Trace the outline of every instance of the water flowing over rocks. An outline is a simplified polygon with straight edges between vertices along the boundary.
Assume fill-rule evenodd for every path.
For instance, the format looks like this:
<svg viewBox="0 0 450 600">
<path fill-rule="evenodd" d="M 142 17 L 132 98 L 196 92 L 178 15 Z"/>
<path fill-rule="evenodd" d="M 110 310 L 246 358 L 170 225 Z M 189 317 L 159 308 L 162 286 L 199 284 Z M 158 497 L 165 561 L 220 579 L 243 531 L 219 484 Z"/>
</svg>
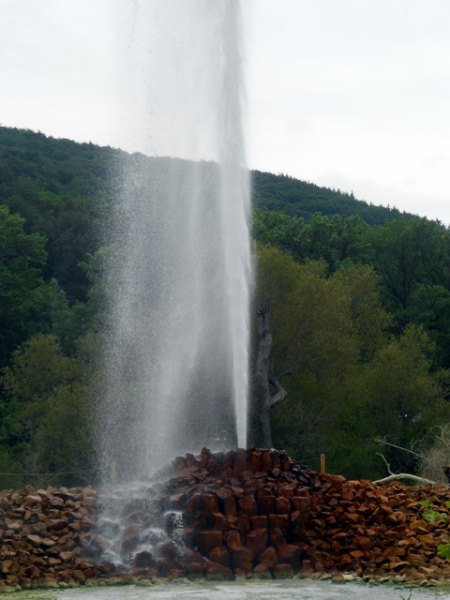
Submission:
<svg viewBox="0 0 450 600">
<path fill-rule="evenodd" d="M 398 483 L 382 486 L 365 481 L 349 481 L 338 475 L 320 475 L 296 464 L 284 452 L 252 448 L 215 454 L 204 448 L 198 457 L 190 454 L 175 460 L 170 470 L 159 474 L 159 483 L 148 482 L 120 487 L 101 495 L 91 487 L 70 489 L 60 488 L 35 489 L 30 487 L 0 493 L 0 586 L 21 586 L 106 579 L 112 582 L 161 577 L 205 577 L 212 580 L 245 576 L 276 578 L 327 573 L 339 580 L 353 575 L 361 578 L 429 583 L 450 583 L 450 560 L 439 556 L 438 545 L 449 543 L 449 520 L 439 516 L 431 523 L 425 517 L 423 500 L 438 512 L 450 499 L 450 489 L 446 486 L 410 488 Z"/>
</svg>

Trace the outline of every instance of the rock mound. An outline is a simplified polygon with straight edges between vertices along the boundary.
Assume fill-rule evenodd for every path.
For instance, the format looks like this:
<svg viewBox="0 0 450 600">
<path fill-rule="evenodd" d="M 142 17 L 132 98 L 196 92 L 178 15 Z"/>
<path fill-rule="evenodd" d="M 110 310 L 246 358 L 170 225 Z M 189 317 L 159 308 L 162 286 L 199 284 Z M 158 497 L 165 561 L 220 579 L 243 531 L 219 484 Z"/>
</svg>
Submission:
<svg viewBox="0 0 450 600">
<path fill-rule="evenodd" d="M 80 488 L 57 488 L 38 489 L 27 487 L 17 491 L 0 492 L 0 590 L 3 585 L 13 586 L 17 585 L 52 584 L 61 581 L 84 583 L 88 578 L 101 576 L 101 572 L 94 563 L 83 556 L 83 549 L 87 540 L 96 523 L 97 503 L 96 492 L 92 487 Z"/>
<path fill-rule="evenodd" d="M 152 518 L 165 526 L 165 536 L 147 548 L 142 537 L 142 523 L 149 520 L 144 504 L 131 498 L 123 513 L 128 516 L 119 545 L 124 556 L 114 564 L 107 560 L 108 540 L 98 518 L 104 498 L 92 488 L 36 490 L 32 488 L 0 493 L 0 585 L 27 585 L 69 582 L 83 583 L 88 579 L 106 578 L 206 576 L 211 579 L 233 578 L 242 574 L 263 577 L 286 577 L 299 572 L 303 574 L 326 573 L 335 575 L 349 573 L 364 578 L 393 579 L 399 581 L 450 583 L 450 560 L 443 557 L 439 549 L 449 544 L 449 510 L 450 492 L 447 486 L 411 488 L 396 483 L 384 487 L 365 481 L 349 481 L 337 475 L 320 475 L 296 464 L 284 452 L 252 448 L 214 454 L 204 448 L 198 457 L 190 455 L 175 460 L 164 481 L 151 487 Z"/>
</svg>

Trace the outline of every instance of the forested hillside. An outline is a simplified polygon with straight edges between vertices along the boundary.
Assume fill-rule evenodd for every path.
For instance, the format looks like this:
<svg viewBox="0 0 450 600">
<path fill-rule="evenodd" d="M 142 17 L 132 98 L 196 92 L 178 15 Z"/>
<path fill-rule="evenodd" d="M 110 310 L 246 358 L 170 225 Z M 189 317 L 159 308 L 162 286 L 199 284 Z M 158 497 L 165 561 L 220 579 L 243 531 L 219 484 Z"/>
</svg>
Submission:
<svg viewBox="0 0 450 600">
<path fill-rule="evenodd" d="M 261 414 L 270 413 L 273 444 L 316 467 L 318 454 L 326 452 L 330 469 L 354 477 L 374 477 L 387 471 L 381 453 L 393 470 L 431 470 L 439 477 L 449 460 L 450 386 L 450 232 L 442 224 L 355 200 L 352 195 L 326 189 L 288 177 L 253 172 L 255 259 L 258 269 L 254 316 L 252 419 L 252 439 L 261 441 Z M 147 160 L 150 173 L 168 159 L 147 158 L 89 144 L 54 139 L 28 131 L 0 127 L 0 488 L 32 482 L 74 483 L 93 480 L 92 424 L 97 392 L 96 364 L 103 328 L 101 263 L 106 252 L 109 208 L 120 180 L 120 161 Z M 257 373 L 262 328 L 270 329 L 273 339 L 268 373 Z M 270 408 L 264 405 L 264 398 L 280 400 Z"/>
<path fill-rule="evenodd" d="M 357 215 L 370 225 L 379 225 L 395 219 L 405 219 L 412 218 L 411 214 L 401 212 L 396 209 L 373 205 L 360 200 L 355 199 L 353 193 L 348 194 L 339 190 L 333 190 L 318 186 L 312 183 L 301 181 L 287 175 L 276 175 L 269 173 L 253 171 L 253 202 L 255 207 L 260 209 L 283 212 L 291 216 L 301 217 L 308 221 L 316 212 L 329 217 L 338 215 L 345 218 Z"/>
</svg>

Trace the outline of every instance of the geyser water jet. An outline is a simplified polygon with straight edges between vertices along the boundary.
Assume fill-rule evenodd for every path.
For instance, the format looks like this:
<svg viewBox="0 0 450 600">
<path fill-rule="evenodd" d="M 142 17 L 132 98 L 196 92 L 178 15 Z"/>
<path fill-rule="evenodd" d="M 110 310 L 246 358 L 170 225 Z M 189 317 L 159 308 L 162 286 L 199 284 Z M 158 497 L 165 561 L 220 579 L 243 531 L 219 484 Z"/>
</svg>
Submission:
<svg viewBox="0 0 450 600">
<path fill-rule="evenodd" d="M 128 143 L 158 157 L 148 158 L 142 154 L 123 158 L 121 185 L 114 205 L 106 277 L 109 323 L 105 346 L 104 399 L 99 412 L 100 466 L 107 480 L 112 463 L 120 480 L 138 479 L 149 474 L 177 454 L 199 450 L 204 444 L 215 449 L 246 445 L 251 264 L 249 236 L 249 177 L 245 161 L 243 118 L 242 14 L 239 0 L 141 0 L 128 7 L 128 39 L 123 45 L 127 58 L 122 79 L 124 125 Z"/>
</svg>

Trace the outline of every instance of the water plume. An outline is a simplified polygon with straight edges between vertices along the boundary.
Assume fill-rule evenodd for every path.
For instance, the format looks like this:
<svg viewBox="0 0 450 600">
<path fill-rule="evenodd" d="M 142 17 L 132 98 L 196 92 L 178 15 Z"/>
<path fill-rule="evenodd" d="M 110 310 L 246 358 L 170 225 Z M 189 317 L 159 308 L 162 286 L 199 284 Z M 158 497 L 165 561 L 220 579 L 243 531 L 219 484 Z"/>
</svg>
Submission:
<svg viewBox="0 0 450 600">
<path fill-rule="evenodd" d="M 129 33 L 122 45 L 124 57 L 121 81 L 123 123 L 128 142 L 154 157 L 137 154 L 123 158 L 120 189 L 115 202 L 106 280 L 110 319 L 104 355 L 104 398 L 99 411 L 100 466 L 107 479 L 112 463 L 119 480 L 142 479 L 176 455 L 208 446 L 215 449 L 246 445 L 251 267 L 249 235 L 249 175 L 246 167 L 243 125 L 243 97 L 242 16 L 239 0 L 135 0 L 123 14 L 123 28 Z"/>
</svg>

